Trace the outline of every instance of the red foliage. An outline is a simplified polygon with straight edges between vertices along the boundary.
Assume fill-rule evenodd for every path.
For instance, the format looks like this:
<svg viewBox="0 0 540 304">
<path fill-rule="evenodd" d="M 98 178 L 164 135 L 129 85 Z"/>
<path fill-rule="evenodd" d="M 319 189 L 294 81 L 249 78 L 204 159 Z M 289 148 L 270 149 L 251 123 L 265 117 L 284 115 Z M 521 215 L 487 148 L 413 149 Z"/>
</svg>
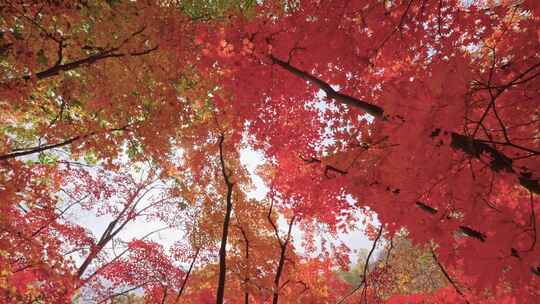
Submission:
<svg viewBox="0 0 540 304">
<path fill-rule="evenodd" d="M 312 236 L 316 232 L 311 223 L 326 227 L 331 234 L 347 229 L 355 212 L 362 210 L 368 217 L 376 214 L 387 239 L 405 229 L 414 243 L 428 245 L 450 285 L 432 294 L 397 295 L 388 303 L 534 303 L 540 284 L 540 238 L 537 231 L 539 183 L 540 13 L 539 1 L 330 0 L 326 1 L 264 1 L 245 14 L 232 9 L 218 16 L 189 16 L 186 7 L 174 7 L 175 1 L 114 1 L 35 4 L 31 0 L 5 6 L 0 23 L 0 213 L 0 295 L 4 302 L 69 302 L 89 289 L 101 300 L 113 299 L 123 287 L 142 288 L 146 302 L 176 303 L 188 276 L 175 258 L 201 251 L 208 265 L 198 264 L 192 281 L 198 286 L 185 291 L 185 301 L 208 303 L 214 301 L 216 247 L 227 248 L 233 267 L 229 298 L 239 300 L 242 294 L 262 303 L 277 293 L 283 302 L 339 301 L 348 287 L 333 274 L 337 264 L 346 265 L 346 248 L 334 248 L 334 254 L 317 260 L 299 255 L 279 239 L 279 230 L 250 217 L 272 218 L 276 214 L 261 212 L 269 201 L 252 202 L 244 197 L 248 177 L 237 158 L 245 143 L 265 153 L 264 180 L 270 188 L 273 207 Z M 141 239 L 128 241 L 122 254 L 113 251 L 125 226 L 139 218 L 164 221 L 170 227 L 185 227 L 185 240 L 172 254 L 157 243 Z M 94 237 L 87 229 L 64 216 L 63 203 L 74 200 L 82 209 L 111 219 L 101 237 Z M 231 243 L 216 245 L 223 217 L 222 174 L 230 191 Z M 120 166 L 127 163 L 136 169 L 141 161 L 153 167 L 142 182 Z M 139 207 L 156 182 L 165 195 L 150 201 L 150 207 Z M 97 159 L 97 169 L 74 169 L 83 156 Z M 215 142 L 220 137 L 228 162 L 219 167 Z M 363 299 L 378 299 L 376 290 L 365 288 Z M 285 265 L 282 279 L 270 272 Z M 240 215 L 252 221 L 245 228 Z M 381 273 L 370 271 L 373 281 Z M 70 258 L 75 252 L 82 262 Z"/>
</svg>

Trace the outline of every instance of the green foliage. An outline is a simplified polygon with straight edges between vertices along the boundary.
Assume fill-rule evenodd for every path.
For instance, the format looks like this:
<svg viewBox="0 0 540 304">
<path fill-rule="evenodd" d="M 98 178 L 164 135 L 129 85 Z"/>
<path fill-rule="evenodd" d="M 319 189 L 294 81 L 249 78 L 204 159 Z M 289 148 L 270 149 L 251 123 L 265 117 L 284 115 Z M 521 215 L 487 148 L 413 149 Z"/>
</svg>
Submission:
<svg viewBox="0 0 540 304">
<path fill-rule="evenodd" d="M 222 18 L 227 16 L 228 13 L 233 13 L 240 12 L 247 16 L 252 14 L 257 3 L 255 0 L 188 0 L 186 1 L 180 1 L 179 8 L 186 14 L 195 20 L 209 20 Z"/>
<path fill-rule="evenodd" d="M 128 293 L 128 294 L 116 297 L 111 303 L 120 304 L 140 304 L 145 303 L 144 298 L 141 297 L 133 293 Z"/>
<path fill-rule="evenodd" d="M 39 153 L 38 157 L 38 161 L 40 164 L 51 165 L 55 164 L 57 162 L 58 158 L 57 156 L 51 153 Z"/>
<path fill-rule="evenodd" d="M 403 294 L 429 293 L 446 286 L 447 282 L 443 274 L 433 258 L 431 251 L 428 246 L 414 246 L 411 241 L 401 236 L 396 236 L 386 247 L 381 253 L 376 262 L 378 267 L 385 270 L 385 275 L 387 278 L 384 285 L 380 286 L 381 292 L 385 297 L 390 297 L 394 295 Z"/>
<path fill-rule="evenodd" d="M 97 155 L 94 151 L 89 151 L 84 154 L 84 159 L 85 163 L 89 164 L 90 165 L 95 165 L 98 163 L 99 159 Z"/>
<path fill-rule="evenodd" d="M 48 65 L 48 58 L 47 58 L 43 49 L 40 49 L 37 54 L 37 60 L 39 64 L 46 66 Z"/>
<path fill-rule="evenodd" d="M 364 248 L 360 250 L 356 263 L 351 267 L 349 271 L 345 272 L 338 272 L 339 277 L 343 280 L 349 284 L 354 287 L 359 285 L 362 281 L 363 271 L 364 267 L 368 254 L 368 250 Z"/>
</svg>

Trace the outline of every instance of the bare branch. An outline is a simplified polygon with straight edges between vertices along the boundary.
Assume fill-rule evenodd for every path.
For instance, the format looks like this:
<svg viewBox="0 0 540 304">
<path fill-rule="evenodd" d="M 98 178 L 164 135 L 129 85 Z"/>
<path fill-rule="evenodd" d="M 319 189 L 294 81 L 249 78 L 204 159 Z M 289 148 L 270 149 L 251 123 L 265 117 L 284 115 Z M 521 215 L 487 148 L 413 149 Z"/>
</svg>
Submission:
<svg viewBox="0 0 540 304">
<path fill-rule="evenodd" d="M 200 251 L 200 248 L 198 248 L 197 247 L 196 252 L 191 262 L 188 270 L 186 273 L 182 283 L 181 287 L 175 300 L 174 303 L 177 303 L 181 296 L 186 286 L 192 270 L 197 258 Z"/>
</svg>

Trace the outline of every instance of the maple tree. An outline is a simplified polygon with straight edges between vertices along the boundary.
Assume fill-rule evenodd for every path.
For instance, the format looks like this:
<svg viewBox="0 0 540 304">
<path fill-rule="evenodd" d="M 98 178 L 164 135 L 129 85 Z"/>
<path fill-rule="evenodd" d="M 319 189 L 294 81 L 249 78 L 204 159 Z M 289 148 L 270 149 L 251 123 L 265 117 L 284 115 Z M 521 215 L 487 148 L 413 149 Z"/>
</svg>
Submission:
<svg viewBox="0 0 540 304">
<path fill-rule="evenodd" d="M 521 299 L 533 299 L 538 296 L 534 287 L 538 279 L 537 265 L 535 196 L 538 192 L 537 162 L 537 110 L 534 101 L 538 83 L 538 42 L 536 8 L 532 2 L 495 4 L 488 3 L 471 5 L 449 2 L 354 2 L 331 1 L 294 6 L 280 18 L 264 23 L 238 18 L 236 25 L 205 39 L 221 46 L 212 54 L 228 74 L 223 84 L 235 93 L 237 107 L 247 107 L 246 100 L 252 101 L 244 119 L 248 119 L 253 133 L 262 135 L 268 154 L 276 157 L 280 171 L 291 172 L 281 180 L 280 188 L 289 190 L 295 184 L 303 186 L 295 189 L 304 200 L 294 207 L 309 216 L 331 221 L 337 219 L 324 207 L 324 201 L 331 201 L 330 209 L 344 211 L 335 204 L 342 191 L 352 194 L 378 214 L 390 235 L 405 226 L 415 242 L 435 241 L 440 264 L 458 269 L 470 288 L 494 288 L 510 282 L 512 292 Z M 309 106 L 320 90 L 338 110 L 325 109 L 325 119 L 332 129 L 333 144 L 321 147 L 319 110 Z M 254 74 L 267 75 L 266 80 L 254 78 Z"/>
<path fill-rule="evenodd" d="M 533 303 L 540 295 L 540 250 L 537 242 L 539 174 L 540 8 L 536 0 L 478 1 L 437 0 L 213 1 L 20 1 L 0 2 L 0 298 L 4 303 L 135 302 L 160 303 L 369 303 Z M 359 217 L 367 221 L 365 232 L 373 242 L 363 262 L 343 280 L 351 251 L 338 240 L 339 234 L 357 232 Z M 263 199 L 251 198 L 252 175 L 241 161 L 245 150 L 261 152 L 263 163 L 256 172 L 268 189 Z M 159 223 L 176 235 L 174 245 L 160 243 L 161 227 L 131 238 L 125 235 L 131 228 Z M 76 214 L 89 214 L 99 229 L 86 225 Z M 412 243 L 399 238 L 405 233 Z"/>
</svg>

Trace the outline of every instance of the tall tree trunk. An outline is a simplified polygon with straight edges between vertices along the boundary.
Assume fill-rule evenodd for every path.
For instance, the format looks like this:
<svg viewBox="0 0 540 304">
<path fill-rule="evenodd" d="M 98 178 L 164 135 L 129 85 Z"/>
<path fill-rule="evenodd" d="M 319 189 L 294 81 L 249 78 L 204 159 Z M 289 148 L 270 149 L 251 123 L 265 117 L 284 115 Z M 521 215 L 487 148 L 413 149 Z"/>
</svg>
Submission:
<svg viewBox="0 0 540 304">
<path fill-rule="evenodd" d="M 278 304 L 280 287 L 280 282 L 281 278 L 284 268 L 286 255 L 286 251 L 290 240 L 291 232 L 295 217 L 293 217 L 290 222 L 286 239 L 284 242 L 280 242 L 280 258 L 276 272 L 274 280 L 274 288 L 273 299 L 272 304 Z"/>
<path fill-rule="evenodd" d="M 250 244 L 247 235 L 242 227 L 243 226 L 238 225 L 238 227 L 241 232 L 244 239 L 245 245 L 245 250 L 246 270 L 246 275 L 243 280 L 245 288 L 244 293 L 244 304 L 249 304 L 249 292 L 247 287 L 250 281 L 249 272 L 249 252 Z"/>
<path fill-rule="evenodd" d="M 226 248 L 231 215 L 232 209 L 232 198 L 233 184 L 230 180 L 225 164 L 223 152 L 223 147 L 224 137 L 222 133 L 219 140 L 219 148 L 221 168 L 223 177 L 227 188 L 226 201 L 226 210 L 224 219 L 220 251 L 219 252 L 219 273 L 218 286 L 216 298 L 216 304 L 222 304 L 224 300 L 225 283 L 226 275 Z"/>
</svg>

